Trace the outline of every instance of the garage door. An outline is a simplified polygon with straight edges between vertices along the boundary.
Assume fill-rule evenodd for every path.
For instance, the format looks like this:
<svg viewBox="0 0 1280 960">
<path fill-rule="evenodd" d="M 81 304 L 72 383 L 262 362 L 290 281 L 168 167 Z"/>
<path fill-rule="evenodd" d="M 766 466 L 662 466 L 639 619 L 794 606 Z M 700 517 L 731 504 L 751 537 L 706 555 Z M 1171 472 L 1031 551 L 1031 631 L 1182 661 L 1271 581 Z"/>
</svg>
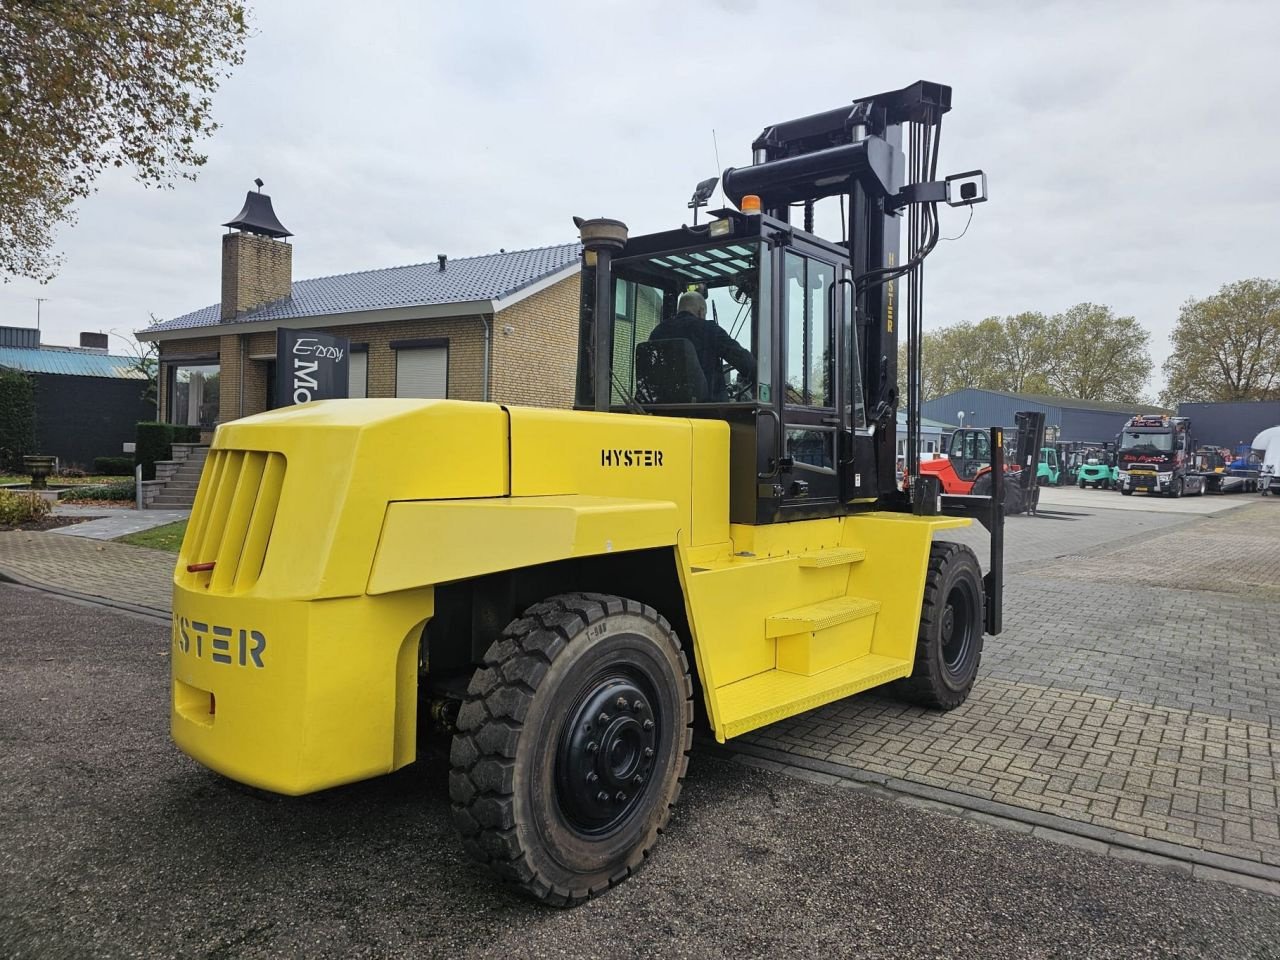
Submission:
<svg viewBox="0 0 1280 960">
<path fill-rule="evenodd" d="M 447 397 L 447 377 L 448 355 L 447 347 L 429 347 L 425 348 L 404 348 L 397 350 L 396 385 L 396 397 L 439 399 Z"/>
</svg>

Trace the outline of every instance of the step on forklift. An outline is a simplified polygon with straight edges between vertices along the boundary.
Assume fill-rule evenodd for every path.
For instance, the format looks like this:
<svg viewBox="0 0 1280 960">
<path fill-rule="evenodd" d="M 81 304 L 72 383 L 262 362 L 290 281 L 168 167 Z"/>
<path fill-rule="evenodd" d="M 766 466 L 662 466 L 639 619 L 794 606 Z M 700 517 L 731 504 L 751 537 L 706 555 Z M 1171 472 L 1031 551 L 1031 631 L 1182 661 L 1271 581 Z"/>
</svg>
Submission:
<svg viewBox="0 0 1280 960">
<path fill-rule="evenodd" d="M 584 249 L 576 410 L 529 409 L 492 403 L 387 399 L 321 401 L 263 413 L 218 427 L 174 575 L 171 730 L 178 747 L 205 766 L 256 788 L 297 796 L 404 768 L 433 743 L 449 746 L 451 814 L 467 851 L 520 891 L 552 905 L 575 905 L 621 882 L 644 863 L 680 794 L 696 721 L 721 741 L 874 687 L 942 711 L 961 705 L 974 685 L 985 636 L 1002 630 L 1004 430 L 991 429 L 992 497 L 948 497 L 918 469 L 923 262 L 939 240 L 938 204 L 969 205 L 986 199 L 982 172 L 935 179 L 942 119 L 952 105 L 949 87 L 922 82 L 765 129 L 753 145 L 754 165 L 723 171 L 723 189 L 734 205 L 695 225 L 635 237 L 616 219 L 577 220 Z M 897 345 L 906 328 L 910 487 L 895 484 Z M 991 531 L 988 575 L 969 547 L 934 537 L 977 520 Z M 813 233 L 814 203 L 839 196 L 847 213 L 840 242 Z M 898 260 L 904 220 L 908 255 Z"/>
</svg>

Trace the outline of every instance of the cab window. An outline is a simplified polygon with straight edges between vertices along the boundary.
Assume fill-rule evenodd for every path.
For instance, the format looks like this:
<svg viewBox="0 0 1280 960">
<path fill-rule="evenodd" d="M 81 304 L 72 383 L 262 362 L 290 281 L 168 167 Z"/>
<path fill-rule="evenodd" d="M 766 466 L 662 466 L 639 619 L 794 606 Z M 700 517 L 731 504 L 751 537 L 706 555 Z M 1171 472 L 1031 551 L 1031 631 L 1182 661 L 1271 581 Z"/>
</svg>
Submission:
<svg viewBox="0 0 1280 960">
<path fill-rule="evenodd" d="M 832 407 L 834 403 L 832 392 L 833 345 L 832 318 L 828 313 L 829 293 L 835 280 L 834 265 L 787 252 L 785 263 L 783 301 L 784 341 L 786 349 L 785 366 L 785 403 L 799 406 Z"/>
</svg>

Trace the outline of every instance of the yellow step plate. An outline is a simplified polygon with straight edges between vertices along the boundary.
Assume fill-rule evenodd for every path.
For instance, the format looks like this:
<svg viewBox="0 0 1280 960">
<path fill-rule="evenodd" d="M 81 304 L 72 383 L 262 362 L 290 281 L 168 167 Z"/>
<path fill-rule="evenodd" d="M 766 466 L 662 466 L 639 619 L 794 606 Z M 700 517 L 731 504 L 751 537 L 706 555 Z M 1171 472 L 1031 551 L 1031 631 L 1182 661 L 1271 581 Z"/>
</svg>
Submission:
<svg viewBox="0 0 1280 960">
<path fill-rule="evenodd" d="M 782 637 L 805 632 L 815 632 L 857 619 L 877 614 L 881 606 L 880 601 L 853 597 L 841 597 L 791 609 L 768 617 L 766 621 L 766 636 L 770 638 Z"/>
<path fill-rule="evenodd" d="M 910 674 L 909 661 L 869 654 L 811 676 L 805 676 L 772 669 L 717 689 L 718 712 L 717 738 L 724 740 Z"/>
<path fill-rule="evenodd" d="M 799 558 L 799 566 L 806 569 L 815 568 L 824 568 L 860 562 L 865 558 L 865 550 L 856 548 L 832 548 L 801 554 Z"/>
</svg>

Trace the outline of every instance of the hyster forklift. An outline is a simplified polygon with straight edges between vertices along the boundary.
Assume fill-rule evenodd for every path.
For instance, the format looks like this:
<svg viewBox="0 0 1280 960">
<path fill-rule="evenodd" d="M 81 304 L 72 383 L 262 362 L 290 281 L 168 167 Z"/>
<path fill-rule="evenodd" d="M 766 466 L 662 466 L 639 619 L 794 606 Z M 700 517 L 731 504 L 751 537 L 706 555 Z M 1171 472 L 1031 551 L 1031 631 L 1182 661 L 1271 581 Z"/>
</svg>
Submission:
<svg viewBox="0 0 1280 960">
<path fill-rule="evenodd" d="M 985 635 L 1001 631 L 1003 434 L 993 428 L 994 497 L 946 496 L 918 468 L 922 261 L 939 240 L 938 204 L 968 205 L 986 199 L 981 172 L 935 180 L 941 120 L 950 107 L 950 88 L 925 82 L 766 129 L 754 143 L 754 165 L 722 173 L 730 208 L 701 224 L 633 238 L 618 220 L 578 221 L 584 250 L 577 410 L 528 409 L 491 403 L 386 399 L 316 401 L 227 423 L 218 428 L 174 574 L 172 737 L 187 755 L 238 782 L 294 796 L 404 768 L 433 742 L 450 745 L 452 815 L 467 851 L 525 893 L 556 906 L 577 903 L 624 880 L 645 861 L 679 796 L 697 715 L 719 742 L 876 686 L 942 711 L 961 705 L 974 683 Z M 704 294 L 708 319 L 751 356 L 732 373 L 698 356 L 690 339 L 654 335 L 691 288 Z M 903 326 L 909 348 L 910 488 L 895 485 L 896 344 Z M 846 206 L 847 241 L 831 242 L 812 233 L 813 203 L 838 196 Z M 968 547 L 933 537 L 977 519 L 991 530 L 989 574 Z M 904 219 L 909 253 L 898 261 Z"/>
</svg>

